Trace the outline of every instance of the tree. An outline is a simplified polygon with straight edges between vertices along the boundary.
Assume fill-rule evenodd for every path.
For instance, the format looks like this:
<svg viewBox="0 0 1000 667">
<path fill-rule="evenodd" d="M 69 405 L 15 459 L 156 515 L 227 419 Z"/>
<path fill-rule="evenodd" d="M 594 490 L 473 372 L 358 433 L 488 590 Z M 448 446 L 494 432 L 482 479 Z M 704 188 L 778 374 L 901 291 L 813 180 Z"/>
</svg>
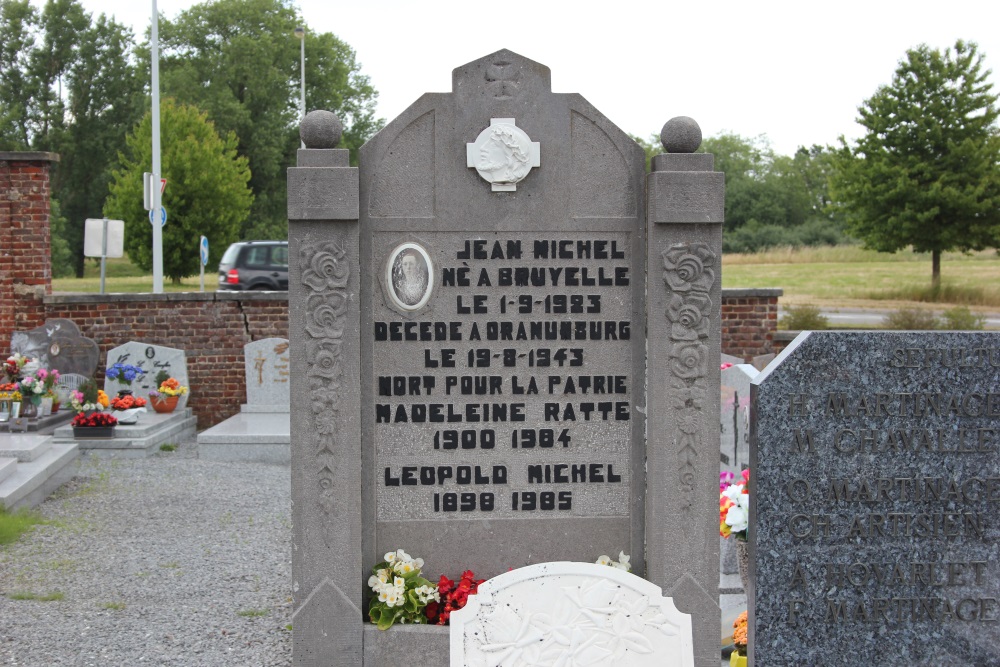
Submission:
<svg viewBox="0 0 1000 667">
<path fill-rule="evenodd" d="M 99 214 L 106 196 L 111 162 L 124 144 L 125 132 L 140 119 L 142 82 L 137 78 L 131 55 L 133 36 L 130 30 L 101 14 L 95 21 L 76 0 L 49 0 L 39 14 L 26 0 L 0 0 L 0 93 L 0 149 L 53 151 L 61 155 L 53 173 L 53 201 L 59 203 L 64 219 L 53 218 L 53 272 L 58 276 L 74 270 L 81 277 L 85 261 L 82 253 L 84 220 Z"/>
<path fill-rule="evenodd" d="M 238 138 L 238 153 L 248 159 L 252 174 L 251 184 L 255 197 L 252 213 L 241 230 L 242 238 L 282 238 L 287 234 L 286 169 L 294 165 L 298 139 L 300 84 L 300 44 L 293 31 L 303 23 L 297 12 L 286 0 L 217 0 L 192 6 L 172 21 L 160 21 L 162 57 L 161 72 L 164 93 L 205 110 L 221 132 L 234 132 Z M 336 112 L 346 127 L 341 145 L 354 151 L 382 125 L 373 117 L 376 94 L 367 77 L 361 74 L 352 48 L 329 33 L 317 34 L 306 30 L 306 55 L 307 109 L 324 108 Z"/>
<path fill-rule="evenodd" d="M 891 253 L 911 245 L 915 251 L 932 253 L 932 286 L 939 288 L 941 253 L 950 250 L 968 251 L 1000 246 L 1000 135 L 996 126 L 997 100 L 976 44 L 960 41 L 943 52 L 923 45 L 908 51 L 896 70 L 890 85 L 880 87 L 859 109 L 859 122 L 867 131 L 853 147 L 842 139 L 835 163 L 834 192 L 846 212 L 848 229 L 871 249 Z"/>
<path fill-rule="evenodd" d="M 141 117 L 145 103 L 143 84 L 134 65 L 129 58 L 133 37 L 131 31 L 102 15 L 79 34 L 78 56 L 67 71 L 68 110 L 71 120 L 55 147 L 61 158 L 56 173 L 55 190 L 67 220 L 65 236 L 73 255 L 76 276 L 82 276 L 84 264 L 82 251 L 84 220 L 99 215 L 107 196 L 111 173 L 118 151 L 124 146 L 127 129 L 134 126 Z"/>
<path fill-rule="evenodd" d="M 198 238 L 203 234 L 209 239 L 211 251 L 210 264 L 218 262 L 224 249 L 238 238 L 240 226 L 248 214 L 253 198 L 248 186 L 250 175 L 246 158 L 237 155 L 235 134 L 229 133 L 222 139 L 205 113 L 192 106 L 176 104 L 167 98 L 161 105 L 162 170 L 171 186 L 165 191 L 163 204 L 169 211 L 169 222 L 163 229 L 163 272 L 175 283 L 199 270 Z M 132 262 L 146 270 L 152 270 L 152 230 L 147 213 L 143 208 L 143 173 L 151 162 L 152 115 L 147 113 L 138 127 L 126 137 L 127 153 L 120 156 L 121 167 L 113 172 L 110 194 L 104 208 L 105 216 L 125 220 L 125 248 Z"/>
</svg>

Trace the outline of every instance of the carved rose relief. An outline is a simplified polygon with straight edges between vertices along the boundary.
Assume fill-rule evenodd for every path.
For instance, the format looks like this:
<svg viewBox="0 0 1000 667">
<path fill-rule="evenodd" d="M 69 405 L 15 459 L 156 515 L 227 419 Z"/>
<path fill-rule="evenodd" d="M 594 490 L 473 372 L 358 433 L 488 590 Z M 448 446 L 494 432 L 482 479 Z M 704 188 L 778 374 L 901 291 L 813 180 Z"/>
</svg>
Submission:
<svg viewBox="0 0 1000 667">
<path fill-rule="evenodd" d="M 334 511 L 333 469 L 336 464 L 331 443 L 338 431 L 339 414 L 343 372 L 341 348 L 349 302 L 346 289 L 350 276 L 350 265 L 344 247 L 334 242 L 318 244 L 307 238 L 301 251 L 303 270 L 301 280 L 311 293 L 306 298 L 304 330 L 306 335 L 305 353 L 311 401 L 311 423 L 307 433 L 316 454 L 317 476 L 320 492 L 317 502 L 321 510 L 328 514 Z"/>
<path fill-rule="evenodd" d="M 714 266 L 717 258 L 707 245 L 702 243 L 675 245 L 663 253 L 664 279 L 669 289 L 675 292 L 684 292 L 695 291 L 708 292 L 713 284 L 715 279 Z"/>
<path fill-rule="evenodd" d="M 710 317 L 713 306 L 709 293 L 715 281 L 718 258 L 706 243 L 676 244 L 662 253 L 664 282 L 668 291 L 666 317 L 669 323 L 669 363 L 671 400 L 676 428 L 673 438 L 673 444 L 677 452 L 677 487 L 682 492 L 681 505 L 684 511 L 691 511 L 695 494 L 700 445 L 704 427 L 703 409 L 705 393 L 704 381 L 709 371 L 708 348 L 706 341 L 710 334 Z"/>
<path fill-rule="evenodd" d="M 349 275 L 349 267 L 344 249 L 334 243 L 328 243 L 317 248 L 303 247 L 302 254 L 304 268 L 301 282 L 317 292 L 346 287 Z"/>
</svg>

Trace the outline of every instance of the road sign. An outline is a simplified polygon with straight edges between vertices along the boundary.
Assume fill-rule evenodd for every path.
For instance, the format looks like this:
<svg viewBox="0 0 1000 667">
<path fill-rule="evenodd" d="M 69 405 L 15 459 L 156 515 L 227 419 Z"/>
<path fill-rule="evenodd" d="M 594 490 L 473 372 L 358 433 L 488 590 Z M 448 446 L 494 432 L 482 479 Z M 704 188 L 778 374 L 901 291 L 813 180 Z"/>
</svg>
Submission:
<svg viewBox="0 0 1000 667">
<path fill-rule="evenodd" d="M 209 242 L 206 236 L 201 236 L 200 241 L 200 252 L 202 265 L 205 266 L 207 265 L 209 256 Z"/>
<path fill-rule="evenodd" d="M 162 205 L 160 209 L 161 213 L 161 227 L 166 225 L 167 217 L 167 210 Z M 149 215 L 149 220 L 152 225 L 154 218 L 153 212 L 154 211 L 150 210 Z"/>
<path fill-rule="evenodd" d="M 160 182 L 161 180 L 160 191 L 161 195 L 164 193 L 167 182 L 167 179 L 161 177 Z"/>
</svg>

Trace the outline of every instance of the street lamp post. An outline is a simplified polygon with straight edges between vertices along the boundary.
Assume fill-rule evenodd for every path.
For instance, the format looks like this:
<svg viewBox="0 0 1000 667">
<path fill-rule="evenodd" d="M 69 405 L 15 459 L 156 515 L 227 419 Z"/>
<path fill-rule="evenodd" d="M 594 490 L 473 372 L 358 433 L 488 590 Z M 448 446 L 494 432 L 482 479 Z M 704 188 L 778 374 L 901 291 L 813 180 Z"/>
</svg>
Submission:
<svg viewBox="0 0 1000 667">
<path fill-rule="evenodd" d="M 300 39 L 300 61 L 301 95 L 301 106 L 300 123 L 306 113 L 305 86 L 305 29 L 302 25 L 294 29 L 295 36 Z M 303 141 L 300 148 L 306 148 Z"/>
</svg>

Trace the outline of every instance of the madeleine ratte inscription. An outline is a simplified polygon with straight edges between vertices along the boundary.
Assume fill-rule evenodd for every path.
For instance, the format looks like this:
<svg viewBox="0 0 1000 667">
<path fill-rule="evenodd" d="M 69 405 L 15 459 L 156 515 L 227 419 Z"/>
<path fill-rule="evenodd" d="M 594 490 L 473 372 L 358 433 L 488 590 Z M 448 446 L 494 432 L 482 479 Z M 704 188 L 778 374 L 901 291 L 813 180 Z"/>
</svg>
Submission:
<svg viewBox="0 0 1000 667">
<path fill-rule="evenodd" d="M 626 517 L 630 482 L 629 457 L 631 434 L 631 277 L 628 234 L 596 235 L 578 238 L 472 239 L 452 234 L 426 234 L 429 245 L 441 249 L 441 284 L 422 319 L 398 320 L 384 311 L 373 324 L 377 354 L 375 416 L 379 487 L 378 518 L 384 520 L 446 519 L 456 512 L 467 518 L 511 517 L 528 513 Z M 417 244 L 402 244 L 391 251 L 389 266 L 401 263 L 400 257 Z M 402 345 L 413 354 L 392 355 L 387 351 Z"/>
<path fill-rule="evenodd" d="M 814 657 L 847 650 L 860 651 L 857 664 L 873 664 L 889 650 L 911 664 L 986 664 L 995 654 L 1000 621 L 1000 579 L 997 568 L 1000 530 L 995 519 L 1000 491 L 1000 338 L 995 334 L 945 333 L 829 333 L 801 335 L 778 364 L 754 381 L 756 555 L 755 652 L 757 664 L 779 663 L 789 655 L 773 651 L 775 632 L 804 651 L 799 657 Z M 875 639 L 861 647 L 855 646 L 859 629 Z"/>
</svg>

